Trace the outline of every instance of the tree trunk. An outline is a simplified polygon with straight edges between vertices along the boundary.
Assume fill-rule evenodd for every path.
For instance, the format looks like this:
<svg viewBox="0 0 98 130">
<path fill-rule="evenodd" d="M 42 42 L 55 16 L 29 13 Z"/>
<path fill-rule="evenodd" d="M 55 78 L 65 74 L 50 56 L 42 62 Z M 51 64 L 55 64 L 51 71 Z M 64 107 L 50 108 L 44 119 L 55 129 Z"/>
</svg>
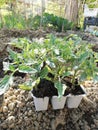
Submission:
<svg viewBox="0 0 98 130">
<path fill-rule="evenodd" d="M 75 25 L 79 24 L 78 23 L 78 0 L 65 0 L 65 18 L 69 20 L 70 21 L 74 22 Z"/>
<path fill-rule="evenodd" d="M 41 7 L 42 5 L 42 13 L 46 11 L 45 10 L 47 7 L 47 1 L 49 0 L 42 0 L 41 4 L 42 2 Z"/>
</svg>

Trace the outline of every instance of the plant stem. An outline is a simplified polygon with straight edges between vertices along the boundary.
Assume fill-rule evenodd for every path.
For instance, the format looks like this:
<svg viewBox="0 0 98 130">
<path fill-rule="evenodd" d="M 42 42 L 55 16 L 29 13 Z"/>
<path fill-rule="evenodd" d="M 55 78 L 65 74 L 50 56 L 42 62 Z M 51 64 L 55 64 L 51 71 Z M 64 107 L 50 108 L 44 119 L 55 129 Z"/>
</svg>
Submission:
<svg viewBox="0 0 98 130">
<path fill-rule="evenodd" d="M 76 88 L 75 87 L 75 81 L 77 70 L 75 70 L 74 73 L 72 80 L 72 89 Z"/>
</svg>

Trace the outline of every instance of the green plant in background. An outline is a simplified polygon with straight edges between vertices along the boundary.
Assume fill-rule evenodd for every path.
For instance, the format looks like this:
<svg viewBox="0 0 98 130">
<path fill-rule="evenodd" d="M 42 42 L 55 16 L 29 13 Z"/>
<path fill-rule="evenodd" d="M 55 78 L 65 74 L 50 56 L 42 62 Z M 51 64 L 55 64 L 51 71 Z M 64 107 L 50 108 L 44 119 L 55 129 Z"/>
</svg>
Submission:
<svg viewBox="0 0 98 130">
<path fill-rule="evenodd" d="M 0 0 L 0 7 L 4 5 L 6 1 L 7 0 Z"/>
<path fill-rule="evenodd" d="M 55 28 L 56 26 L 57 31 L 62 31 L 62 26 L 64 30 L 65 31 L 73 28 L 73 23 L 68 21 L 68 20 L 61 17 L 56 16 L 53 14 L 51 14 L 45 13 L 43 17 L 43 22 L 46 23 L 48 24 L 46 25 L 50 24 L 54 26 Z"/>
<path fill-rule="evenodd" d="M 31 17 L 27 19 L 25 19 L 25 17 L 21 14 L 15 13 L 13 10 L 11 13 L 7 14 L 2 17 L 2 21 L 0 23 L 1 28 L 4 27 L 11 29 L 14 28 L 20 29 L 33 28 L 33 25 L 35 28 L 35 24 L 33 24 L 33 18 Z"/>
<path fill-rule="evenodd" d="M 61 17 L 56 16 L 53 14 L 44 13 L 42 18 L 40 17 L 42 16 L 38 16 L 38 15 L 33 18 L 33 27 L 38 28 L 40 25 L 41 18 L 42 20 L 42 25 L 43 27 L 47 27 L 52 26 L 52 28 L 56 29 L 56 30 L 61 32 L 63 30 L 64 31 L 72 29 L 74 25 L 73 24 L 73 23 L 68 21 L 68 20 Z"/>
<path fill-rule="evenodd" d="M 21 15 L 15 13 L 13 11 L 12 14 L 6 15 L 3 17 L 4 25 L 2 25 L 10 29 L 13 28 L 23 29 L 26 28 L 27 25 L 26 24 L 25 18 Z"/>
<path fill-rule="evenodd" d="M 41 16 L 37 15 L 32 19 L 32 28 L 37 29 L 40 27 Z"/>
<path fill-rule="evenodd" d="M 53 14 L 45 13 L 43 15 L 43 17 L 42 17 L 38 15 L 34 16 L 36 17 L 30 16 L 29 17 L 27 20 L 22 14 L 17 13 L 17 10 L 16 13 L 13 9 L 10 13 L 3 16 L 2 19 L 0 26 L 2 27 L 2 26 L 10 29 L 14 28 L 21 29 L 31 28 L 32 29 L 39 29 L 39 28 L 41 25 L 41 23 L 43 27 L 48 27 L 52 26 L 52 28 L 57 29 L 55 30 L 62 32 L 60 31 L 65 31 L 73 28 L 74 24 L 73 26 L 73 23 L 68 21 L 68 20 L 61 17 L 57 16 Z"/>
<path fill-rule="evenodd" d="M 98 3 L 97 5 L 98 1 L 96 0 L 87 0 L 85 1 L 87 5 L 88 4 L 90 8 L 98 8 Z"/>
</svg>

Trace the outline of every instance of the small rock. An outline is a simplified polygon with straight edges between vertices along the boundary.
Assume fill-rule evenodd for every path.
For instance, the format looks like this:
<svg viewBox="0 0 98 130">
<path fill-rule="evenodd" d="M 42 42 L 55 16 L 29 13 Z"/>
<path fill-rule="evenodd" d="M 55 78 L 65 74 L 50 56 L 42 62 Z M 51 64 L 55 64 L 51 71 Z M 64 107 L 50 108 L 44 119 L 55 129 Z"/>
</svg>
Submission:
<svg viewBox="0 0 98 130">
<path fill-rule="evenodd" d="M 51 126 L 52 130 L 56 130 L 56 123 L 54 119 L 51 121 Z"/>
<path fill-rule="evenodd" d="M 39 123 L 36 121 L 34 121 L 34 125 L 37 127 L 39 127 Z"/>
<path fill-rule="evenodd" d="M 34 130 L 38 130 L 40 129 L 36 126 L 35 125 Z"/>
<path fill-rule="evenodd" d="M 95 122 L 96 127 L 98 127 L 98 120 L 94 119 L 94 124 Z"/>
<path fill-rule="evenodd" d="M 0 113 L 0 118 L 3 117 L 3 113 Z"/>
<path fill-rule="evenodd" d="M 7 106 L 10 102 L 11 101 L 7 98 L 4 102 L 5 105 Z"/>
<path fill-rule="evenodd" d="M 20 101 L 21 99 L 21 95 L 17 95 L 17 100 Z"/>
<path fill-rule="evenodd" d="M 14 111 L 9 111 L 8 113 L 8 117 L 13 116 L 14 115 Z"/>
<path fill-rule="evenodd" d="M 17 107 L 21 108 L 26 104 L 24 102 L 17 101 Z"/>
<path fill-rule="evenodd" d="M 26 104 L 26 108 L 27 106 L 29 109 L 30 105 L 30 102 L 27 102 Z"/>
<path fill-rule="evenodd" d="M 29 125 L 30 123 L 30 119 L 28 117 L 24 117 L 24 119 L 26 123 L 26 125 Z"/>
<path fill-rule="evenodd" d="M 24 114 L 26 117 L 28 114 L 28 112 L 26 110 Z"/>
<path fill-rule="evenodd" d="M 3 116 L 0 118 L 3 120 L 5 120 L 5 117 Z"/>
<path fill-rule="evenodd" d="M 14 128 L 15 126 L 15 124 L 13 123 L 9 125 L 9 128 Z"/>
<path fill-rule="evenodd" d="M 3 108 L 2 108 L 4 113 L 8 112 L 8 107 L 7 106 L 3 106 Z"/>
<path fill-rule="evenodd" d="M 90 126 L 86 125 L 85 128 L 85 130 L 91 130 Z"/>
<path fill-rule="evenodd" d="M 14 93 L 12 88 L 10 88 L 10 90 L 6 93 L 11 96 L 14 94 Z"/>
<path fill-rule="evenodd" d="M 1 126 L 5 129 L 9 127 L 7 125 L 4 121 L 1 125 L 0 123 L 0 127 Z"/>
<path fill-rule="evenodd" d="M 0 113 L 3 111 L 3 107 L 0 107 Z"/>
<path fill-rule="evenodd" d="M 39 113 L 37 118 L 38 120 L 39 121 L 40 121 L 42 117 L 42 113 Z"/>
<path fill-rule="evenodd" d="M 24 120 L 27 121 L 28 119 L 27 115 L 26 117 L 25 115 Z"/>
<path fill-rule="evenodd" d="M 95 124 L 91 124 L 91 127 L 92 129 L 96 127 Z"/>
<path fill-rule="evenodd" d="M 10 86 L 9 91 L 13 92 L 15 90 L 11 87 Z"/>
<path fill-rule="evenodd" d="M 5 93 L 4 96 L 6 98 L 10 96 L 8 93 Z"/>
<path fill-rule="evenodd" d="M 78 124 L 76 122 L 75 127 L 75 129 L 78 130 L 80 129 Z"/>
<path fill-rule="evenodd" d="M 11 103 L 13 100 L 13 96 L 9 96 L 8 98 Z"/>
<path fill-rule="evenodd" d="M 43 126 L 45 129 L 46 125 L 46 122 L 43 122 Z"/>
<path fill-rule="evenodd" d="M 29 110 L 28 115 L 29 116 L 33 115 L 32 114 L 32 110 Z"/>
<path fill-rule="evenodd" d="M 9 116 L 6 120 L 7 123 L 10 124 L 15 123 L 15 117 L 13 116 Z"/>
<path fill-rule="evenodd" d="M 22 111 L 25 112 L 27 108 L 25 107 L 23 107 Z"/>
<path fill-rule="evenodd" d="M 22 119 L 19 119 L 17 123 L 17 124 L 21 124 L 22 123 Z"/>
<path fill-rule="evenodd" d="M 12 98 L 13 100 L 17 99 L 16 95 L 13 95 Z"/>
<path fill-rule="evenodd" d="M 25 102 L 25 97 L 21 95 L 18 95 L 17 98 L 17 100 L 24 102 Z"/>
<path fill-rule="evenodd" d="M 8 104 L 9 111 L 10 110 L 14 110 L 15 106 L 15 103 L 11 102 L 13 103 Z"/>
<path fill-rule="evenodd" d="M 31 92 L 28 93 L 27 101 L 31 100 L 32 99 Z"/>
<path fill-rule="evenodd" d="M 25 90 L 21 90 L 20 93 L 21 95 L 25 94 Z"/>
<path fill-rule="evenodd" d="M 17 97 L 20 93 L 20 89 L 18 89 L 14 91 L 14 93 Z"/>
<path fill-rule="evenodd" d="M 98 121 L 98 114 L 96 114 L 96 118 Z"/>
</svg>

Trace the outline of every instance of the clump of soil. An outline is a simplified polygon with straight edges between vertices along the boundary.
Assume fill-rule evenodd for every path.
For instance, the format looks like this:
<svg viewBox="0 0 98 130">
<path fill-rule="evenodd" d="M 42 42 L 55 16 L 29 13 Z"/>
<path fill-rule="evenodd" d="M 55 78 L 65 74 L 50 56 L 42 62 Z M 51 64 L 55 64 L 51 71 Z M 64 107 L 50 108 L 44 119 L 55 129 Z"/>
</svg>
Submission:
<svg viewBox="0 0 98 130">
<path fill-rule="evenodd" d="M 67 86 L 67 90 L 66 88 L 64 95 L 68 95 L 70 93 L 74 95 L 77 95 L 84 94 L 84 92 L 81 87 L 78 83 L 78 80 L 76 78 L 75 83 L 75 87 L 72 86 L 71 79 L 70 77 L 66 77 L 64 78 L 64 82 Z"/>
<path fill-rule="evenodd" d="M 33 95 L 37 97 L 42 97 L 42 98 L 46 96 L 51 97 L 54 95 L 58 95 L 57 90 L 54 86 L 54 83 L 50 81 L 45 79 L 41 79 L 39 85 L 38 83 L 37 87 L 34 87 L 32 91 Z"/>
</svg>

